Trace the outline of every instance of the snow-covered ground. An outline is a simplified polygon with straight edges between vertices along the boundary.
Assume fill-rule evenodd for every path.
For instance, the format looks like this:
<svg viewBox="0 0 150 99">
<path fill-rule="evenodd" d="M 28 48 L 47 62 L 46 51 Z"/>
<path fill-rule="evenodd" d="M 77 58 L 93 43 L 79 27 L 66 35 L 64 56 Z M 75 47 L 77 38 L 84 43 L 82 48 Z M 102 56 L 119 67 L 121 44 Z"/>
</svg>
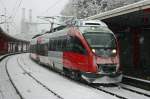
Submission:
<svg viewBox="0 0 150 99">
<path fill-rule="evenodd" d="M 6 62 L 8 58 L 4 59 L 0 64 L 0 99 L 20 99 L 20 98 L 15 89 L 11 83 L 7 74 L 5 67 L 5 62 Z"/>
<path fill-rule="evenodd" d="M 58 74 L 39 65 L 34 62 L 29 58 L 29 54 L 22 54 L 18 55 L 11 56 L 7 63 L 7 68 L 13 82 L 16 87 L 23 98 L 24 99 L 59 99 L 57 98 L 66 99 L 118 99 L 118 97 L 114 96 L 99 90 L 93 88 L 83 84 L 78 83 L 65 77 Z M 150 98 L 143 95 L 140 95 L 140 94 L 125 90 L 121 88 L 115 87 L 110 88 L 100 87 L 100 88 L 109 92 L 116 93 L 120 96 L 125 97 L 128 99 L 148 99 Z M 122 85 L 120 86 L 126 87 L 137 90 L 138 91 L 143 92 L 147 94 L 150 94 L 150 92 L 148 91 L 143 91 L 142 89 L 131 87 L 133 86 Z M 15 90 L 16 89 L 10 88 L 12 87 L 11 85 L 9 81 L 9 84 L 11 87 L 9 88 L 14 90 L 12 91 L 11 91 L 16 98 L 2 98 L 3 99 L 18 99 L 19 96 L 17 94 Z M 1 90 L 1 86 L 7 81 L 3 82 L 0 79 L 0 99 L 2 97 L 1 92 L 6 92 L 5 86 L 3 86 L 3 90 Z M 0 70 L 1 68 L 0 74 L 0 78 L 5 68 L 5 66 L 2 66 L 1 65 Z M 6 94 L 5 94 L 6 96 L 8 95 Z M 57 96 L 55 95 L 56 93 L 57 95 Z M 3 71 L 2 68 L 2 67 L 3 67 Z"/>
<path fill-rule="evenodd" d="M 60 96 L 65 99 L 117 99 L 117 97 L 113 96 L 108 94 L 89 87 L 84 85 L 81 85 L 60 75 L 49 70 L 38 65 L 29 59 L 29 54 L 21 54 L 23 55 L 18 55 L 11 57 L 7 64 L 8 64 L 8 70 L 11 76 L 11 78 L 24 99 L 50 99 L 59 98 L 45 88 L 39 84 L 33 79 L 26 74 L 21 68 L 19 65 L 21 65 L 24 69 L 40 82 L 46 86 L 48 88 L 59 95 Z M 18 63 L 19 61 L 19 64 Z"/>
<path fill-rule="evenodd" d="M 16 87 L 23 98 L 24 99 L 57 99 L 57 97 L 53 95 L 54 94 L 48 92 L 47 89 L 40 85 L 34 80 L 26 74 L 27 73 L 23 71 L 20 67 L 17 60 L 18 56 L 19 55 L 15 55 L 17 56 L 11 57 L 12 58 L 8 60 L 7 67 L 9 74 L 10 75 L 13 82 Z"/>
</svg>

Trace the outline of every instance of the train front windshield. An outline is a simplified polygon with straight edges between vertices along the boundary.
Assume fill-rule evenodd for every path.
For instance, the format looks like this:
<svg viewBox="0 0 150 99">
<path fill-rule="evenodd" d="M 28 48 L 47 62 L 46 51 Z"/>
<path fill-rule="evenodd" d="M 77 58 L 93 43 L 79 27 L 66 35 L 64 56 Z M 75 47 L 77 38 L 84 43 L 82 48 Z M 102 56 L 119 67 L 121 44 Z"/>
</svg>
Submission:
<svg viewBox="0 0 150 99">
<path fill-rule="evenodd" d="M 84 36 L 92 50 L 96 55 L 101 56 L 111 56 L 115 54 L 116 52 L 115 48 L 116 50 L 116 47 L 115 38 L 113 34 L 109 33 L 87 33 L 85 34 L 84 35 Z M 115 53 L 114 52 L 115 49 Z"/>
</svg>

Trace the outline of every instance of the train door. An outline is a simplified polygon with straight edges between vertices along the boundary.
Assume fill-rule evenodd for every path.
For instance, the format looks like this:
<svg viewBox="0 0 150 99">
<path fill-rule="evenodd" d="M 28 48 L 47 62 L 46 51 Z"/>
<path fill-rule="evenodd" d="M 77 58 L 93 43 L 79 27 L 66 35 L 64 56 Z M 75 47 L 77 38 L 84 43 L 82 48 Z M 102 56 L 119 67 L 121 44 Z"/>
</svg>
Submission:
<svg viewBox="0 0 150 99">
<path fill-rule="evenodd" d="M 61 43 L 61 39 L 58 38 L 54 40 L 55 51 L 53 53 L 54 58 L 53 56 L 54 61 L 53 59 L 54 63 L 53 65 L 55 66 L 55 68 L 61 71 L 63 70 L 63 57 L 62 59 L 63 55 L 63 54 L 61 50 L 62 48 Z"/>
<path fill-rule="evenodd" d="M 63 56 L 62 47 L 63 47 L 61 43 L 62 43 L 61 40 L 62 39 L 56 38 L 54 39 L 49 40 L 49 49 L 48 53 L 49 63 L 52 67 L 53 68 L 58 70 L 61 71 L 63 70 Z"/>
</svg>

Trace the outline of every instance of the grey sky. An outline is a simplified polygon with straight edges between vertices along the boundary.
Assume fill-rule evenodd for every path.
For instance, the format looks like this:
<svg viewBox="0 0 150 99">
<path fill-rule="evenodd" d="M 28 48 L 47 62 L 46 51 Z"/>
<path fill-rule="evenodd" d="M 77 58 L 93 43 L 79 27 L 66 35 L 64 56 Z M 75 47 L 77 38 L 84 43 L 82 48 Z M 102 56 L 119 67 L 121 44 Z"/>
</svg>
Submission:
<svg viewBox="0 0 150 99">
<path fill-rule="evenodd" d="M 11 23 L 10 28 L 13 31 L 19 32 L 20 28 L 20 23 L 22 11 L 22 8 L 26 8 L 26 18 L 28 18 L 28 10 L 31 9 L 32 9 L 33 18 L 34 22 L 36 20 L 36 16 L 53 16 L 60 15 L 60 13 L 65 4 L 69 1 L 67 0 L 0 0 L 0 15 L 4 14 L 4 8 L 8 9 L 7 10 L 7 16 L 12 16 L 14 17 L 15 15 L 15 18 L 13 18 L 14 23 Z M 3 19 L 0 20 L 1 22 Z M 12 33 L 15 34 L 17 33 Z M 11 19 L 10 21 L 12 21 Z"/>
</svg>

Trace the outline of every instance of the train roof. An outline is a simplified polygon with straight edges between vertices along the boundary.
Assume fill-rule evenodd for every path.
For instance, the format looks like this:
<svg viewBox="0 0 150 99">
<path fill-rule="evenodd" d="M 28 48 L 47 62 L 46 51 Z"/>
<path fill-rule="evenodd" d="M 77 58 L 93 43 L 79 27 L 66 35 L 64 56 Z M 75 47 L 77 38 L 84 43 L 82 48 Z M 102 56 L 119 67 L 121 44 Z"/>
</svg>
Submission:
<svg viewBox="0 0 150 99">
<path fill-rule="evenodd" d="M 88 33 L 93 33 L 97 32 L 98 33 L 113 33 L 107 26 L 105 23 L 99 20 L 79 20 L 71 27 L 74 27 L 78 30 L 76 31 L 81 31 L 79 32 L 83 34 Z M 70 27 L 63 26 L 59 26 L 59 27 L 54 28 L 54 32 L 50 31 L 51 32 L 45 32 L 47 33 L 37 35 L 33 37 L 31 42 L 34 43 L 36 43 L 36 40 L 38 40 L 44 43 L 47 42 L 48 42 L 49 38 L 57 37 L 61 37 L 62 36 L 67 35 L 68 31 L 69 31 Z"/>
<path fill-rule="evenodd" d="M 107 27 L 106 27 L 98 26 L 100 27 L 96 26 L 87 26 L 85 27 L 78 27 L 76 28 L 78 32 L 79 30 L 82 34 L 89 33 L 96 33 L 94 32 L 101 33 L 114 33 Z M 37 38 L 42 38 L 47 39 L 56 37 L 60 37 L 66 35 L 68 35 L 66 34 L 70 32 L 68 32 L 70 28 L 65 28 L 65 29 L 57 31 L 53 32 L 55 33 L 50 33 L 38 36 Z"/>
<path fill-rule="evenodd" d="M 67 30 L 68 32 L 69 28 L 64 28 L 64 29 L 57 31 L 52 32 L 54 33 L 48 33 L 44 35 L 40 35 L 43 37 L 48 38 L 52 38 L 58 36 L 62 36 L 67 35 Z"/>
<path fill-rule="evenodd" d="M 95 26 L 90 26 L 88 27 L 79 27 L 79 29 L 82 34 L 89 33 L 114 33 L 107 27 L 103 27 L 99 26 L 101 27 Z"/>
<path fill-rule="evenodd" d="M 81 27 L 85 27 L 88 26 L 86 27 L 92 26 L 96 26 L 107 27 L 107 25 L 103 22 L 99 20 L 89 20 L 79 19 L 81 20 L 77 20 L 75 23 L 75 26 Z"/>
<path fill-rule="evenodd" d="M 66 29 L 61 29 L 63 30 L 56 31 L 52 33 L 48 33 L 41 35 L 38 36 L 34 38 L 33 37 L 30 43 L 31 44 L 36 44 L 38 40 L 39 41 L 42 43 L 47 43 L 49 40 L 49 38 L 58 37 L 62 36 L 67 35 L 68 32 L 66 31 L 69 31 L 69 28 L 64 28 Z"/>
</svg>

